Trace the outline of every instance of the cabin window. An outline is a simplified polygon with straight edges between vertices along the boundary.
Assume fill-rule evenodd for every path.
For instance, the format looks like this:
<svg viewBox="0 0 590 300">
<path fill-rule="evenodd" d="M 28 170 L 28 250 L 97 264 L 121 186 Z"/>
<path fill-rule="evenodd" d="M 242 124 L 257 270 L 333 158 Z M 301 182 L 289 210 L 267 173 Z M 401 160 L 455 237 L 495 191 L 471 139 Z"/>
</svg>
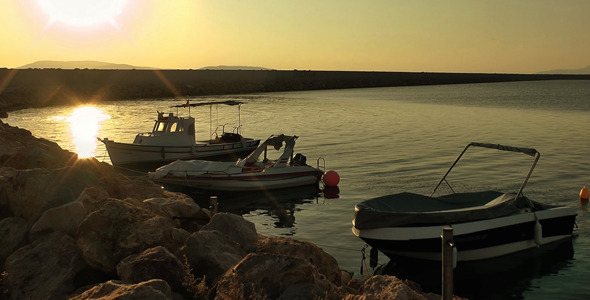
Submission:
<svg viewBox="0 0 590 300">
<path fill-rule="evenodd" d="M 162 132 L 164 131 L 166 127 L 166 123 L 164 122 L 158 122 L 158 124 L 156 130 L 158 132 Z"/>
<path fill-rule="evenodd" d="M 175 122 L 171 124 L 170 128 L 170 132 L 176 132 L 177 130 L 178 123 L 176 122 Z"/>
</svg>

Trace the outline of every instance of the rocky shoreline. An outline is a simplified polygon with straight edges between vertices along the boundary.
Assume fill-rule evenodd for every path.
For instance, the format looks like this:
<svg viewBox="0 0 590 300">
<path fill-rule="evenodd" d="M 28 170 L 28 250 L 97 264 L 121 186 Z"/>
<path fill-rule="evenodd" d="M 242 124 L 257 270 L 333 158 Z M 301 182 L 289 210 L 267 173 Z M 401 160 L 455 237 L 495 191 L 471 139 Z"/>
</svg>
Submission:
<svg viewBox="0 0 590 300">
<path fill-rule="evenodd" d="M 420 292 L 418 285 L 390 276 L 378 275 L 360 278 L 345 270 L 341 270 L 333 257 L 314 244 L 283 237 L 265 236 L 257 233 L 254 224 L 237 215 L 226 213 L 213 214 L 206 208 L 200 207 L 187 195 L 163 190 L 143 176 L 131 178 L 118 173 L 111 165 L 92 159 L 78 159 L 75 154 L 60 148 L 56 143 L 35 137 L 27 130 L 14 127 L 0 121 L 0 235 L 1 299 L 305 299 L 440 299 L 439 295 Z"/>
</svg>

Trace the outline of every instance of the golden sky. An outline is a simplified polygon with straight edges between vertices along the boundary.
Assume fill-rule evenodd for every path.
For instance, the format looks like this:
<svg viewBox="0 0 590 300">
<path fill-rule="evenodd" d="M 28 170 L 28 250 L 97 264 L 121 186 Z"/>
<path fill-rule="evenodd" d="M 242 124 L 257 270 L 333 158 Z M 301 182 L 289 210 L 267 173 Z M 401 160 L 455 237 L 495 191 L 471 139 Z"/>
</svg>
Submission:
<svg viewBox="0 0 590 300">
<path fill-rule="evenodd" d="M 0 67 L 14 68 L 40 60 L 55 60 L 59 61 L 90 60 L 171 69 L 197 69 L 202 67 L 222 65 L 263 67 L 276 69 L 438 72 L 532 73 L 546 70 L 583 68 L 590 65 L 590 1 L 584 0 L 362 0 L 93 0 L 1 0 L 0 7 L 2 14 L 0 21 Z"/>
</svg>

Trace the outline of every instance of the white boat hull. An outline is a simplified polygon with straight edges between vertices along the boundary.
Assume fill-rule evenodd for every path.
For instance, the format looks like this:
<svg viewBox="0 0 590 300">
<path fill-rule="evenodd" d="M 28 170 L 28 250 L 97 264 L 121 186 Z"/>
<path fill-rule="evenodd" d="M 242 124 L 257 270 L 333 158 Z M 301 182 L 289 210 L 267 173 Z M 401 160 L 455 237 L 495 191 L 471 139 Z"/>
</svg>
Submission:
<svg viewBox="0 0 590 300">
<path fill-rule="evenodd" d="M 100 139 L 105 145 L 110 157 L 111 162 L 114 166 L 127 167 L 133 168 L 137 166 L 161 166 L 176 160 L 205 159 L 221 158 L 226 157 L 231 161 L 248 154 L 259 145 L 260 140 L 248 139 L 239 142 L 212 144 L 196 144 L 192 146 L 162 146 L 121 143 L 106 139 Z"/>
<path fill-rule="evenodd" d="M 271 170 L 274 172 L 266 172 L 267 170 L 257 173 L 223 174 L 206 174 L 195 176 L 179 174 L 169 175 L 153 180 L 164 185 L 180 186 L 185 187 L 207 190 L 226 191 L 252 191 L 278 189 L 317 184 L 321 178 L 323 171 L 309 167 L 288 167 L 278 170 Z M 294 170 L 294 168 L 304 168 L 299 171 Z"/>
<path fill-rule="evenodd" d="M 552 243 L 561 240 L 571 238 L 576 214 L 574 209 L 567 207 L 558 207 L 536 212 L 537 217 L 543 228 L 542 237 L 536 242 L 534 236 L 535 215 L 529 211 L 518 214 L 498 218 L 448 225 L 384 227 L 367 229 L 357 229 L 353 223 L 352 233 L 390 257 L 407 257 L 425 260 L 441 261 L 441 235 L 444 227 L 453 227 L 454 244 L 457 250 L 457 261 L 474 261 L 497 257 Z"/>
</svg>

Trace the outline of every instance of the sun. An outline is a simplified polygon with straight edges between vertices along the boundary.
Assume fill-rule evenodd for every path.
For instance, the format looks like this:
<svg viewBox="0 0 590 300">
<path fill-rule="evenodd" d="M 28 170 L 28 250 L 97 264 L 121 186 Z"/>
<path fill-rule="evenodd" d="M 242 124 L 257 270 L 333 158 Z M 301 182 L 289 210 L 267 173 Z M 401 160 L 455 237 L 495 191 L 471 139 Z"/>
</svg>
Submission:
<svg viewBox="0 0 590 300">
<path fill-rule="evenodd" d="M 110 118 L 110 116 L 106 114 L 101 110 L 92 106 L 83 106 L 75 109 L 66 119 L 69 124 L 72 137 L 72 141 L 76 149 L 79 158 L 86 158 L 94 156 L 97 146 L 97 139 L 102 122 Z"/>
<path fill-rule="evenodd" d="M 127 0 L 37 0 L 38 5 L 49 15 L 49 24 L 60 23 L 67 25 L 79 27 L 88 27 L 107 23 L 117 27 L 115 19 L 118 14 L 120 14 Z"/>
</svg>

